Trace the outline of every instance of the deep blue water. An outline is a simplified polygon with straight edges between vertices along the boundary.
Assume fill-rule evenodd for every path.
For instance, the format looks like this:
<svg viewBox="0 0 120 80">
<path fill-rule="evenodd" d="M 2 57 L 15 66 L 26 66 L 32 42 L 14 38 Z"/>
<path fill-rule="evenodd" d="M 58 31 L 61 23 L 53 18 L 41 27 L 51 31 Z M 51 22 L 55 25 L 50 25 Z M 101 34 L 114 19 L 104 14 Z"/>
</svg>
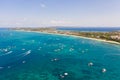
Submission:
<svg viewBox="0 0 120 80">
<path fill-rule="evenodd" d="M 0 30 L 0 80 L 120 80 L 120 45 L 111 44 L 92 40 L 67 36 L 54 35 L 48 34 L 37 33 L 29 32 L 21 32 L 5 30 Z M 102 70 L 104 67 L 107 71 L 103 73 Z M 91 61 L 93 64 L 92 66 L 88 66 L 88 65 Z M 67 73 L 69 75 L 64 75 Z"/>
<path fill-rule="evenodd" d="M 60 30 L 64 30 L 77 31 L 91 31 L 95 32 L 93 31 L 97 32 L 95 31 L 101 32 L 105 32 L 116 31 L 120 30 L 120 27 L 83 27 L 79 28 L 73 27 L 69 28 L 71 27 L 59 27 L 56 29 Z"/>
</svg>

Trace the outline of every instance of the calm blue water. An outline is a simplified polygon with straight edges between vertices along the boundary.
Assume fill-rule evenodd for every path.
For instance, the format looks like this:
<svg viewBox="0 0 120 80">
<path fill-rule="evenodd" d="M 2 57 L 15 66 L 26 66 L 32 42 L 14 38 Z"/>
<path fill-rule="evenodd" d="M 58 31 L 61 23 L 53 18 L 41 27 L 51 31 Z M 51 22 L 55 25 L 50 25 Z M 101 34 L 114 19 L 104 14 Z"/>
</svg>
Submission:
<svg viewBox="0 0 120 80">
<path fill-rule="evenodd" d="M 120 80 L 120 46 L 118 45 L 110 44 L 87 39 L 78 38 L 66 36 L 55 35 L 45 34 L 25 32 L 21 32 L 4 30 L 0 30 L 0 80 Z M 103 74 L 102 70 L 104 67 L 107 71 Z M 92 62 L 93 64 L 92 66 L 88 66 L 88 62 L 89 63 Z"/>
<path fill-rule="evenodd" d="M 56 29 L 60 30 L 64 30 L 77 31 L 90 31 L 95 32 L 93 31 L 97 32 L 95 31 L 100 32 L 105 32 L 116 31 L 120 30 L 120 27 L 98 27 L 100 28 L 96 27 L 83 27 L 79 28 L 71 27 L 72 28 L 68 27 L 60 27 Z"/>
</svg>

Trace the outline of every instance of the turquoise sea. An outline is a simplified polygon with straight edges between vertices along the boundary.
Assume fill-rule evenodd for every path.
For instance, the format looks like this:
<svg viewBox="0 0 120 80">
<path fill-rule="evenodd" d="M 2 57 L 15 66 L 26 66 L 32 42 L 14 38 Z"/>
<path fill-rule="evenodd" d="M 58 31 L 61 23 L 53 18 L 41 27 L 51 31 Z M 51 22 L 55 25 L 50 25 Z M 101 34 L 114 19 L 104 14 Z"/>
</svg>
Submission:
<svg viewBox="0 0 120 80">
<path fill-rule="evenodd" d="M 120 45 L 111 44 L 103 42 L 92 40 L 80 38 L 67 36 L 48 34 L 29 32 L 12 31 L 6 30 L 0 30 L 0 80 L 120 80 Z M 102 72 L 105 68 L 106 72 Z"/>
</svg>

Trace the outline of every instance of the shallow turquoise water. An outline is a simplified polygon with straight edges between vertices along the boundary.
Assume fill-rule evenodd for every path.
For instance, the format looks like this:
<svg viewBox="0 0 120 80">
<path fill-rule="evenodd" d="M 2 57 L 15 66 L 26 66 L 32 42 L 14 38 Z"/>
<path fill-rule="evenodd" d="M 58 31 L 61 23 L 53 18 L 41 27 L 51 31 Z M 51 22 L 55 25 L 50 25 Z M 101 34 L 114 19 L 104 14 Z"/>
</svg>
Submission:
<svg viewBox="0 0 120 80">
<path fill-rule="evenodd" d="M 73 37 L 56 35 L 44 34 L 28 32 L 21 32 L 4 30 L 0 30 L 0 80 L 120 80 L 120 46 L 118 45 L 110 44 L 102 42 L 87 39 L 77 38 Z M 89 63 L 92 62 L 94 66 L 88 66 L 88 62 Z M 104 67 L 107 71 L 103 74 L 102 70 Z M 68 76 L 63 74 L 68 73 Z"/>
</svg>

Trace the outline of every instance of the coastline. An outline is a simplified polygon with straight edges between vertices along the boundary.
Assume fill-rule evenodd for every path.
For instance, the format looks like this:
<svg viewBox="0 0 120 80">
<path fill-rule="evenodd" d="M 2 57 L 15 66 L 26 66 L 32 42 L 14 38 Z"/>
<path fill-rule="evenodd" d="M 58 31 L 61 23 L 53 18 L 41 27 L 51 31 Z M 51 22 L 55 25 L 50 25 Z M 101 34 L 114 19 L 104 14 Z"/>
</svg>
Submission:
<svg viewBox="0 0 120 80">
<path fill-rule="evenodd" d="M 106 42 L 107 43 L 120 45 L 120 43 L 118 42 L 107 40 L 100 39 L 92 38 L 81 36 L 74 35 L 66 34 L 54 33 L 46 32 L 34 31 L 21 30 L 14 30 L 16 31 L 20 31 L 29 32 L 42 33 L 47 34 L 58 35 L 69 36 L 74 37 L 87 39 L 92 40 L 103 42 Z"/>
</svg>

